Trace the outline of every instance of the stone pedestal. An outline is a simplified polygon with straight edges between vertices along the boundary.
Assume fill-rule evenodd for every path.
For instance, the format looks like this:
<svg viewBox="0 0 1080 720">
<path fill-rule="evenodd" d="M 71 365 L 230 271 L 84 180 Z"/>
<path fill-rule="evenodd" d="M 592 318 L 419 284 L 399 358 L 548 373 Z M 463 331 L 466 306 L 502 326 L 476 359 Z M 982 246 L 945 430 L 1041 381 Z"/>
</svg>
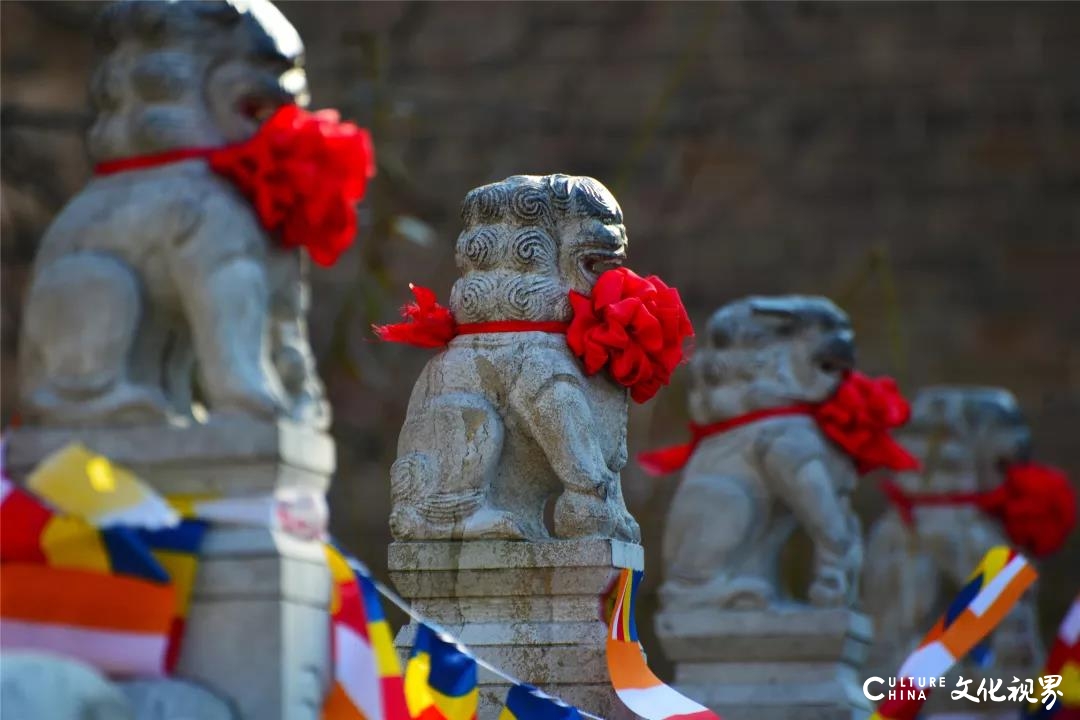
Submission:
<svg viewBox="0 0 1080 720">
<path fill-rule="evenodd" d="M 213 525 L 206 536 L 191 603 L 177 676 L 200 682 L 235 706 L 239 720 L 317 720 L 331 676 L 328 603 L 331 583 L 320 542 L 300 540 L 268 528 Z M 334 447 L 328 435 L 289 423 L 231 419 L 184 427 L 54 429 L 22 428 L 11 435 L 8 451 L 9 470 L 18 482 L 48 454 L 75 440 L 131 470 L 163 495 L 208 494 L 232 497 L 264 497 L 279 489 L 300 487 L 325 492 L 334 468 Z"/>
<path fill-rule="evenodd" d="M 719 713 L 726 720 L 864 720 L 873 709 L 860 690 L 864 678 L 860 672 L 871 638 L 871 625 L 867 617 L 849 610 L 794 607 L 790 609 L 742 610 L 695 609 L 681 612 L 664 612 L 657 616 L 656 629 L 666 656 L 676 664 L 675 688 Z"/>
<path fill-rule="evenodd" d="M 611 540 L 592 539 L 536 543 L 519 541 L 395 542 L 389 548 L 389 570 L 396 588 L 418 612 L 456 636 L 478 656 L 521 681 L 528 682 L 580 708 L 610 720 L 630 717 L 611 689 L 606 663 L 606 626 L 600 617 L 600 598 L 624 568 L 643 568 L 642 546 Z M 496 719 L 509 686 L 500 678 L 480 668 L 480 720 Z M 395 642 L 404 658 L 409 654 L 417 627 L 413 623 L 401 629 Z"/>
</svg>

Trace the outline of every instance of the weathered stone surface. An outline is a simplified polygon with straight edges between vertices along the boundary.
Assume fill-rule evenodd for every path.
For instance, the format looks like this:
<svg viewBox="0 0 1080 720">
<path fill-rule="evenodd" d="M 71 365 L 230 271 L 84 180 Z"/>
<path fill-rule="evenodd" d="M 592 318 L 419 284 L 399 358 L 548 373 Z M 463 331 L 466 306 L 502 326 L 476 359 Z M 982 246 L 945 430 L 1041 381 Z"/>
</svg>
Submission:
<svg viewBox="0 0 1080 720">
<path fill-rule="evenodd" d="M 80 662 L 57 656 L 35 653 L 8 652 L 0 656 L 0 705 L 5 720 L 139 720 L 123 693 L 94 669 Z"/>
<path fill-rule="evenodd" d="M 560 333 L 532 332 L 462 335 L 429 361 L 415 385 L 391 473 L 392 503 L 391 528 L 397 540 L 444 540 L 494 538 L 538 540 L 598 536 L 638 542 L 640 528 L 625 508 L 619 474 L 626 462 L 627 391 L 602 373 L 587 377 Z M 458 323 L 516 320 L 566 323 L 572 317 L 568 297 L 571 289 L 588 295 L 601 271 L 624 262 L 627 240 L 620 207 L 604 186 L 590 178 L 516 176 L 471 191 L 461 211 L 466 224 L 457 241 L 456 261 L 462 276 L 453 287 L 449 304 Z M 552 529 L 543 520 L 547 503 L 556 497 Z"/>
<path fill-rule="evenodd" d="M 868 537 L 864 584 L 866 608 L 875 621 L 875 641 L 870 656 L 871 673 L 887 677 L 896 670 L 991 546 L 1010 544 L 999 521 L 970 504 L 915 508 L 912 527 L 905 524 L 892 507 L 872 527 Z M 896 481 L 905 492 L 916 494 L 972 493 L 990 490 L 1003 483 L 1007 465 L 1027 460 L 1031 450 L 1031 432 L 1012 393 L 1000 388 L 939 386 L 922 389 L 912 402 L 912 419 L 900 439 L 924 464 L 921 472 L 897 474 Z M 1037 676 L 1043 657 L 1033 592 L 1028 592 L 990 638 L 992 657 L 990 665 L 980 668 L 965 662 L 949 677 L 952 688 L 957 671 L 967 677 L 1004 679 Z M 944 692 L 932 696 L 928 707 L 970 711 L 970 700 L 951 701 Z"/>
<path fill-rule="evenodd" d="M 250 204 L 202 160 L 196 159 L 95 177 L 59 212 L 40 243 L 27 296 L 19 348 L 21 412 L 29 425 L 155 425 L 192 417 L 196 373 L 199 397 L 212 413 L 231 413 L 263 418 L 286 417 L 324 428 L 330 416 L 308 343 L 306 321 L 307 289 L 299 251 L 279 246 L 261 226 Z M 90 86 L 97 114 L 87 137 L 92 160 L 99 162 L 182 149 L 216 147 L 249 139 L 264 118 L 284 104 L 307 101 L 306 79 L 300 66 L 304 49 L 295 30 L 268 1 L 243 3 L 118 3 L 104 11 L 101 39 L 108 53 Z"/>
<path fill-rule="evenodd" d="M 313 720 L 319 717 L 323 698 L 331 680 L 329 614 L 330 580 L 320 542 L 295 540 L 271 531 L 216 527 L 208 534 L 192 599 L 177 675 L 197 681 L 230 700 L 243 720 Z"/>
<path fill-rule="evenodd" d="M 666 655 L 676 661 L 675 688 L 718 712 L 726 720 L 864 720 L 872 708 L 861 692 L 862 675 L 858 670 L 865 659 L 872 633 L 868 618 L 845 608 L 812 608 L 793 606 L 760 610 L 723 610 L 702 608 L 688 611 L 662 611 L 656 618 L 657 630 Z"/>
<path fill-rule="evenodd" d="M 803 528 L 814 545 L 814 568 L 808 593 L 811 604 L 822 606 L 850 606 L 856 599 L 861 560 L 860 524 L 849 503 L 857 479 L 853 462 L 826 438 L 811 417 L 798 415 L 767 418 L 703 439 L 690 460 L 669 512 L 664 538 L 664 582 L 659 591 L 665 608 L 673 612 L 697 607 L 726 608 L 759 608 L 786 601 L 778 580 L 779 553 L 797 525 Z M 854 359 L 853 335 L 846 315 L 824 297 L 751 297 L 718 309 L 699 336 L 698 347 L 690 367 L 689 413 L 693 422 L 704 425 L 765 409 L 822 401 L 832 394 Z"/>
<path fill-rule="evenodd" d="M 221 417 L 204 424 L 132 427 L 102 426 L 82 428 L 64 427 L 24 427 L 11 432 L 7 453 L 8 472 L 17 480 L 23 478 L 45 457 L 68 444 L 77 441 L 114 462 L 128 467 L 163 494 L 259 495 L 281 488 L 304 488 L 325 492 L 335 467 L 333 441 L 322 432 L 287 420 L 267 421 L 239 417 L 225 418 Z"/>
<path fill-rule="evenodd" d="M 226 702 L 204 688 L 189 682 L 168 679 L 136 680 L 117 683 L 133 708 L 134 720 L 238 720 L 236 715 Z"/>
<path fill-rule="evenodd" d="M 416 610 L 457 637 L 479 657 L 514 676 L 583 709 L 613 720 L 625 717 L 625 711 L 611 689 L 605 659 L 606 626 L 600 617 L 600 598 L 618 576 L 621 567 L 641 569 L 644 556 L 640 545 L 601 539 L 536 543 L 503 541 L 435 542 L 394 542 L 389 549 L 389 564 L 393 583 Z M 481 672 L 481 720 L 496 719 L 509 685 L 483 668 Z M 401 629 L 395 643 L 406 656 L 417 630 L 413 623 Z"/>
</svg>

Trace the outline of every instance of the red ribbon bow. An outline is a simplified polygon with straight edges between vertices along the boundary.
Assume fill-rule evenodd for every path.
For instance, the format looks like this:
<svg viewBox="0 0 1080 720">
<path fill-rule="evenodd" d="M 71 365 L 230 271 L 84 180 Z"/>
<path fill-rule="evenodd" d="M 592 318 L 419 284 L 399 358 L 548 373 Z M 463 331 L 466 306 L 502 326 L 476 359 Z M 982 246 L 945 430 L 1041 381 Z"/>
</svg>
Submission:
<svg viewBox="0 0 1080 720">
<path fill-rule="evenodd" d="M 672 371 L 684 358 L 684 341 L 694 334 L 689 318 L 676 290 L 666 285 L 656 276 L 642 278 L 628 269 L 620 267 L 604 272 L 597 281 L 590 296 L 572 290 L 569 297 L 574 314 L 572 322 L 499 321 L 457 324 L 448 308 L 438 305 L 432 290 L 410 284 L 416 302 L 402 308 L 403 323 L 373 326 L 375 333 L 383 340 L 428 348 L 443 347 L 457 335 L 482 333 L 536 331 L 566 333 L 568 346 L 584 362 L 586 374 L 592 375 L 606 367 L 614 380 L 629 389 L 632 398 L 640 403 L 652 398 L 660 387 L 669 383 Z"/>
<path fill-rule="evenodd" d="M 1052 554 L 1061 548 L 1076 524 L 1077 504 L 1075 491 L 1064 472 L 1051 466 L 1032 463 L 1019 463 L 1008 466 L 1004 482 L 990 490 L 978 492 L 934 493 L 906 493 L 893 479 L 883 482 L 883 490 L 905 524 L 914 526 L 914 509 L 918 507 L 931 507 L 971 505 L 1000 521 L 1011 542 L 1037 558 Z"/>
<path fill-rule="evenodd" d="M 878 469 L 909 470 L 918 468 L 919 462 L 890 436 L 890 431 L 907 423 L 911 409 L 891 378 L 871 378 L 857 372 L 849 372 L 831 398 L 819 404 L 801 404 L 760 410 L 709 425 L 690 424 L 692 439 L 688 443 L 640 453 L 636 460 L 651 475 L 671 474 L 685 466 L 699 443 L 707 437 L 767 418 L 789 415 L 807 415 L 813 417 L 824 434 L 853 459 L 860 475 Z"/>
<path fill-rule="evenodd" d="M 310 113 L 295 105 L 286 105 L 278 109 L 248 141 L 219 148 L 189 148 L 99 163 L 94 170 L 99 175 L 146 168 L 196 158 L 205 158 L 216 173 L 230 180 L 253 206 L 264 228 L 277 236 L 286 247 L 305 247 L 314 262 L 324 266 L 331 266 L 355 239 L 357 222 L 354 205 L 364 197 L 368 179 L 375 175 L 374 150 L 369 133 L 353 124 L 341 121 L 337 111 L 326 110 Z"/>
</svg>

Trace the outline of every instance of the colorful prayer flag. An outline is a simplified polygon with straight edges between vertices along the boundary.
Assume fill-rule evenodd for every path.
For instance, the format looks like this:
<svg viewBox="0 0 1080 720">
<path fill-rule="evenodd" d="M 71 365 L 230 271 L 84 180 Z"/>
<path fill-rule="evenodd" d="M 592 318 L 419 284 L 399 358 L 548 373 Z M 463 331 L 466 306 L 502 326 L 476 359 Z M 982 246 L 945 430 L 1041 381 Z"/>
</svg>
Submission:
<svg viewBox="0 0 1080 720">
<path fill-rule="evenodd" d="M 512 686 L 509 691 L 503 708 L 497 720 L 582 720 L 582 716 L 578 710 L 555 698 L 548 696 L 532 686 L 525 684 Z"/>
<path fill-rule="evenodd" d="M 79 517 L 98 527 L 121 525 L 154 528 L 174 526 L 179 520 L 178 515 L 166 501 L 128 470 L 89 450 L 79 443 L 72 443 L 49 456 L 31 473 L 26 483 L 28 489 L 64 514 Z"/>
<path fill-rule="evenodd" d="M 607 645 L 607 663 L 612 684 L 619 698 L 627 708 L 646 720 L 720 720 L 718 715 L 677 692 L 657 678 L 648 667 L 643 650 L 639 642 L 634 617 L 636 594 L 643 576 L 642 572 L 623 569 L 615 591 L 615 602 L 609 619 Z"/>
<path fill-rule="evenodd" d="M 1037 573 L 1024 557 L 1008 546 L 997 546 L 990 549 L 941 617 L 905 661 L 897 674 L 897 678 L 928 678 L 943 677 L 959 659 L 967 655 L 1002 621 L 1037 578 Z M 881 704 L 870 720 L 914 720 L 927 700 L 889 700 Z"/>
<path fill-rule="evenodd" d="M 476 720 L 479 699 L 477 662 L 452 638 L 438 632 L 425 624 L 419 624 L 412 652 L 406 667 L 404 684 L 408 710 L 414 720 Z"/>
<path fill-rule="evenodd" d="M 1041 677 L 1060 676 L 1062 681 L 1053 692 L 1062 691 L 1052 705 L 1047 707 L 1050 703 L 1042 701 L 1041 696 L 1022 711 L 1022 720 L 1080 720 L 1080 595 L 1078 595 L 1060 624 L 1042 673 Z M 1037 693 L 1042 688 L 1036 687 Z"/>
<path fill-rule="evenodd" d="M 330 544 L 325 544 L 325 551 L 331 574 L 333 587 L 331 605 L 334 682 L 323 708 L 323 720 L 410 720 L 405 701 L 403 677 L 388 623 L 385 619 L 374 583 L 362 566 L 351 567 L 349 561 Z"/>
<path fill-rule="evenodd" d="M 170 628 L 176 607 L 175 591 L 170 585 L 91 570 L 51 567 L 45 564 L 9 563 L 3 565 L 0 586 L 0 646 L 5 650 L 34 650 L 52 652 L 82 660 L 109 674 L 124 676 L 160 676 L 166 674 L 166 653 Z"/>
</svg>

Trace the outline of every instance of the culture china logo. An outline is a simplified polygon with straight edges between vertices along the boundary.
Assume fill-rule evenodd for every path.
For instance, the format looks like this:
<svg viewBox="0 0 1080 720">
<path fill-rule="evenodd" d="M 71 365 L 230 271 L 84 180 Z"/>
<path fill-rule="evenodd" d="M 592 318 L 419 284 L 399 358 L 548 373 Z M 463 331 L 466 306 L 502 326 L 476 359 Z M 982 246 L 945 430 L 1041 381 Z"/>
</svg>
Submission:
<svg viewBox="0 0 1080 720">
<path fill-rule="evenodd" d="M 1060 687 L 1062 683 L 1062 675 L 1044 675 L 1034 679 L 1023 680 L 1014 676 L 1008 686 L 1003 679 L 982 678 L 973 689 L 974 679 L 959 676 L 950 696 L 953 701 L 966 700 L 975 703 L 991 702 L 1006 703 L 1022 703 L 1028 705 L 1041 705 L 1050 711 L 1064 694 Z M 873 676 L 866 679 L 862 686 L 863 696 L 874 702 L 919 702 L 927 700 L 931 690 L 943 690 L 948 685 L 945 677 L 916 678 L 885 678 Z"/>
</svg>

